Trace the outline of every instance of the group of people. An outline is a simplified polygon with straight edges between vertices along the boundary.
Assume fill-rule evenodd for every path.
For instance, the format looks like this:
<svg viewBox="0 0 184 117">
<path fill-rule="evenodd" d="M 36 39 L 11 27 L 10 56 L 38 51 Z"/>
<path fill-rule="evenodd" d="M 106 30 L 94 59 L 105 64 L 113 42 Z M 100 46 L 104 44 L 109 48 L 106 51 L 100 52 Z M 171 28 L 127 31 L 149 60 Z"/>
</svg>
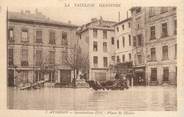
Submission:
<svg viewBox="0 0 184 117">
<path fill-rule="evenodd" d="M 115 82 L 118 82 L 120 86 L 120 88 L 124 87 L 122 88 L 128 88 L 129 86 L 129 81 L 126 75 L 125 74 L 117 73 L 116 72 L 115 78 Z"/>
</svg>

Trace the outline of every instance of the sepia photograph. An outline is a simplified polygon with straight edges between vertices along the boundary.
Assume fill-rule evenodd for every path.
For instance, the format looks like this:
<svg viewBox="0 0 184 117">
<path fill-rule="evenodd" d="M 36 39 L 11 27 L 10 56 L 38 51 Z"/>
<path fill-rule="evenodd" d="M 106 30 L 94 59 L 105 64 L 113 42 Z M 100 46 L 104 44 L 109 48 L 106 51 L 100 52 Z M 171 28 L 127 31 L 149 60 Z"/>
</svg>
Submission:
<svg viewBox="0 0 184 117">
<path fill-rule="evenodd" d="M 6 11 L 7 47 L 7 108 L 13 110 L 55 110 L 78 111 L 104 111 L 108 110 L 119 111 L 177 111 L 177 18 L 177 7 L 168 6 L 152 7 L 124 5 L 120 4 L 101 4 L 65 3 L 64 7 L 7 7 Z"/>
<path fill-rule="evenodd" d="M 0 116 L 5 117 L 20 117 L 24 116 L 31 117 L 69 117 L 73 116 L 84 117 L 153 117 L 184 117 L 184 82 L 183 78 L 184 74 L 184 39 L 184 13 L 184 4 L 183 0 L 174 1 L 170 0 L 156 0 L 152 1 L 140 0 L 52 0 L 33 0 L 29 1 L 17 0 L 13 1 L 9 0 L 2 0 L 0 3 L 0 71 L 1 78 L 0 83 Z"/>
</svg>

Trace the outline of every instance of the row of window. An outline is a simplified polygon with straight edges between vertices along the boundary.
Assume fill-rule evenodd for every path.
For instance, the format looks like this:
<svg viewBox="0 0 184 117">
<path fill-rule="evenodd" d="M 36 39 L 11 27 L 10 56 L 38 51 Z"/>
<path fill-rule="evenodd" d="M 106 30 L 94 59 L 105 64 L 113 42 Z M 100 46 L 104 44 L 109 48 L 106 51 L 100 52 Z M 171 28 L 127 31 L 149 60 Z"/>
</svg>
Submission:
<svg viewBox="0 0 184 117">
<path fill-rule="evenodd" d="M 168 46 L 163 46 L 162 49 L 162 60 L 168 60 L 169 59 L 168 54 L 168 49 L 169 51 Z M 152 48 L 150 49 L 151 55 L 151 61 L 156 61 L 156 48 Z M 177 56 L 177 46 L 175 43 L 175 59 Z"/>
<path fill-rule="evenodd" d="M 122 56 L 122 62 L 123 62 L 127 61 L 126 60 L 124 53 Z M 129 60 L 130 62 L 132 59 L 131 53 L 128 54 Z M 120 63 L 121 61 L 120 62 L 120 58 L 121 57 L 117 56 L 117 63 Z"/>
<path fill-rule="evenodd" d="M 162 60 L 169 60 L 169 54 L 168 56 L 169 50 L 168 46 L 163 46 L 162 49 Z M 150 55 L 151 53 L 150 57 L 150 61 L 156 61 L 157 60 L 156 53 L 156 48 L 151 48 L 150 51 Z M 142 64 L 143 62 L 143 58 L 141 54 L 138 54 L 137 57 L 137 61 L 135 61 L 135 64 Z M 177 56 L 177 46 L 175 43 L 175 60 Z"/>
<path fill-rule="evenodd" d="M 28 59 L 29 55 L 28 54 L 28 49 L 22 49 L 21 52 L 21 66 L 28 66 L 29 64 Z M 36 50 L 35 55 L 35 61 L 36 65 L 40 65 L 43 64 L 44 58 L 43 59 L 43 54 L 42 50 Z M 8 61 L 9 65 L 14 65 L 14 50 L 12 49 L 8 49 Z M 47 60 L 48 64 L 55 64 L 55 51 L 49 51 L 49 53 L 48 58 L 47 58 L 44 60 L 48 59 L 48 62 Z M 65 64 L 66 56 L 67 58 L 67 53 L 66 51 L 62 51 L 62 63 Z"/>
<path fill-rule="evenodd" d="M 20 73 L 20 79 L 18 80 L 22 79 L 20 80 L 24 83 L 29 83 L 30 81 L 29 80 L 29 76 L 28 78 L 29 74 L 28 76 L 29 72 L 28 70 L 22 70 Z M 34 71 L 35 76 L 33 80 L 33 82 L 37 82 L 45 79 L 41 76 L 44 75 L 39 71 Z M 54 73 L 55 75 L 54 71 L 51 71 L 47 74 L 49 74 L 49 82 L 55 82 L 55 79 L 54 76 L 55 78 Z"/>
<path fill-rule="evenodd" d="M 151 73 L 150 80 L 153 81 L 158 81 L 157 76 L 157 68 L 151 68 Z M 163 76 L 163 81 L 169 81 L 169 67 L 164 67 L 163 70 L 163 75 L 162 78 Z M 177 77 L 177 68 L 176 66 L 175 77 Z"/>
<path fill-rule="evenodd" d="M 122 44 L 124 49 L 126 45 L 125 42 L 125 37 L 123 35 L 122 40 Z M 129 46 L 131 46 L 131 42 L 132 44 L 131 39 L 131 35 L 127 36 L 129 37 Z M 119 49 L 119 40 L 117 40 L 117 49 Z"/>
<path fill-rule="evenodd" d="M 126 25 L 124 24 L 121 25 L 122 30 L 125 30 Z M 128 28 L 131 28 L 131 25 L 129 21 L 128 24 Z M 118 33 L 119 31 L 119 27 L 117 25 L 116 29 Z"/>
<path fill-rule="evenodd" d="M 99 42 L 95 41 L 93 43 L 93 51 L 96 52 L 98 51 L 98 43 Z M 103 42 L 103 52 L 107 52 L 108 51 L 107 46 L 107 42 Z"/>
<path fill-rule="evenodd" d="M 153 8 L 155 7 L 151 7 L 150 9 L 149 7 L 149 16 L 152 17 L 156 15 L 156 9 L 159 9 L 157 7 Z M 167 7 L 160 7 L 160 14 L 168 12 L 169 8 Z M 135 13 L 138 14 L 143 10 L 140 8 L 136 8 Z M 176 7 L 173 7 L 173 10 L 176 10 Z"/>
<path fill-rule="evenodd" d="M 98 38 L 98 30 L 97 29 L 93 29 L 93 38 Z M 103 39 L 107 39 L 107 30 L 103 30 Z"/>
<path fill-rule="evenodd" d="M 94 67 L 98 67 L 98 56 L 93 56 L 93 63 Z M 103 65 L 104 67 L 108 67 L 108 58 L 107 57 L 103 57 Z"/>
<path fill-rule="evenodd" d="M 166 23 L 162 23 L 161 27 L 162 25 L 161 36 L 162 38 L 165 37 L 169 36 L 168 35 L 168 24 Z M 152 40 L 156 39 L 156 30 L 155 26 L 151 26 L 150 29 L 150 40 Z M 174 34 L 177 34 L 177 20 L 174 20 Z"/>
<path fill-rule="evenodd" d="M 152 17 L 156 15 L 156 10 L 157 8 L 152 7 L 150 8 L 149 9 L 149 17 Z M 160 12 L 160 14 L 168 12 L 169 8 L 168 10 L 168 7 L 161 7 Z M 173 7 L 173 10 L 176 10 L 176 7 Z"/>
<path fill-rule="evenodd" d="M 28 29 L 22 29 L 21 34 L 21 42 L 29 42 L 29 33 Z M 38 43 L 43 43 L 43 32 L 41 30 L 37 30 L 36 33 L 36 38 L 35 42 Z M 54 31 L 50 31 L 49 34 L 49 44 L 56 44 L 56 33 Z M 67 32 L 62 32 L 61 35 L 61 44 L 64 45 L 68 45 Z M 15 41 L 14 38 L 14 29 L 12 28 L 10 28 L 8 32 L 9 34 L 9 42 L 13 42 Z"/>
<path fill-rule="evenodd" d="M 142 34 L 138 34 L 138 35 L 133 37 L 133 46 L 136 47 L 142 47 L 143 45 L 143 38 Z"/>
</svg>

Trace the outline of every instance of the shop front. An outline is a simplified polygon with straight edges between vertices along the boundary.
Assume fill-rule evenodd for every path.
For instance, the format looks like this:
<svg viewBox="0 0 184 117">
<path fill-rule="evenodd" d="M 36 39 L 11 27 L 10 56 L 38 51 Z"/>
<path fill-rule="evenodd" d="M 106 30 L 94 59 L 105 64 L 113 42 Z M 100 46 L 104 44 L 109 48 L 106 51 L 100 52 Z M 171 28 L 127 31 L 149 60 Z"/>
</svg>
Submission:
<svg viewBox="0 0 184 117">
<path fill-rule="evenodd" d="M 134 81 L 134 86 L 145 86 L 146 84 L 145 71 L 145 67 L 134 67 L 134 78 L 133 83 Z"/>
<path fill-rule="evenodd" d="M 71 84 L 71 70 L 63 69 L 61 70 L 60 71 L 60 81 L 61 85 L 67 85 Z"/>
</svg>

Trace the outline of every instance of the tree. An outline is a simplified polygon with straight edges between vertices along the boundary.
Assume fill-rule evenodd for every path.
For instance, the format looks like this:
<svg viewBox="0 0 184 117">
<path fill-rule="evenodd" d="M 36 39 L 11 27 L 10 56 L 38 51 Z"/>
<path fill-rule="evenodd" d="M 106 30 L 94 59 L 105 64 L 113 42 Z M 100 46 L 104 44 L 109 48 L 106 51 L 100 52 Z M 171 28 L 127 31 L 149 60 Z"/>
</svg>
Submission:
<svg viewBox="0 0 184 117">
<path fill-rule="evenodd" d="M 85 70 L 85 72 L 88 71 L 89 67 L 89 60 L 88 55 L 83 54 L 81 50 L 81 48 L 78 44 L 77 42 L 72 48 L 68 49 L 67 50 L 69 51 L 66 57 L 65 58 L 64 63 L 70 67 L 74 73 L 73 84 L 74 87 L 76 87 L 76 79 L 80 70 L 84 72 Z"/>
</svg>

